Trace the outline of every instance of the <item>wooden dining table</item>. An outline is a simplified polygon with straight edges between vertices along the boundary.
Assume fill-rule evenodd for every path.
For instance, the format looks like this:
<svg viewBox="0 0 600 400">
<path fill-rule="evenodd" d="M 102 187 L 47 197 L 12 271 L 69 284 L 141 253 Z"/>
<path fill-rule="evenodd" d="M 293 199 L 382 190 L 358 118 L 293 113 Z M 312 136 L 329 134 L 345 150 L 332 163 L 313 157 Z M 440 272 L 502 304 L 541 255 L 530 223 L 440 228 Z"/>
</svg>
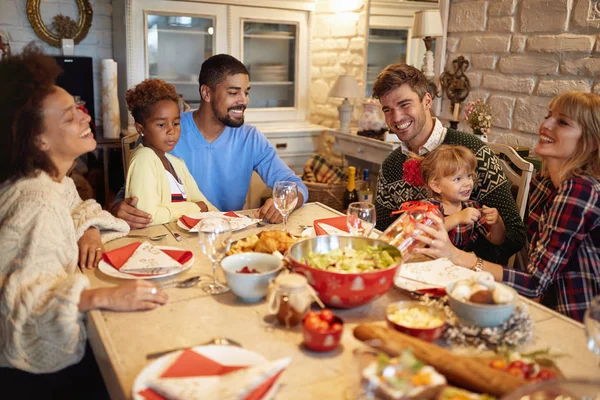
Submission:
<svg viewBox="0 0 600 400">
<path fill-rule="evenodd" d="M 385 308 L 391 302 L 410 299 L 408 294 L 395 288 L 368 304 L 357 308 L 334 310 L 345 322 L 340 347 L 328 353 L 316 353 L 303 348 L 301 326 L 287 329 L 274 323 L 268 315 L 267 302 L 243 303 L 231 292 L 214 296 L 205 293 L 199 286 L 188 288 L 168 288 L 169 303 L 154 310 L 142 312 L 116 312 L 95 310 L 88 313 L 87 322 L 89 341 L 112 399 L 131 399 L 134 382 L 138 374 L 151 362 L 145 357 L 150 353 L 181 347 L 195 346 L 215 337 L 227 337 L 241 343 L 243 347 L 262 355 L 269 360 L 290 356 L 292 361 L 281 378 L 277 399 L 347 399 L 348 390 L 360 374 L 352 350 L 365 345 L 353 337 L 353 330 L 358 324 L 379 321 L 385 325 Z M 548 348 L 554 353 L 567 354 L 554 361 L 566 378 L 600 379 L 600 370 L 596 358 L 588 349 L 583 325 L 534 302 L 520 298 L 528 307 L 534 325 L 533 340 L 518 350 L 527 351 Z M 174 277 L 154 280 L 158 282 L 211 273 L 211 264 L 200 248 L 197 233 L 188 233 L 172 222 L 169 227 L 184 238 L 178 243 L 171 234 L 156 244 L 179 247 L 193 252 L 196 260 L 191 268 Z M 288 227 L 292 234 L 300 234 L 303 226 L 312 225 L 314 220 L 342 214 L 319 203 L 309 203 L 295 211 L 289 218 Z M 121 279 L 109 277 L 96 269 L 85 272 L 90 279 L 92 288 L 113 286 L 122 283 Z M 282 225 L 268 224 L 260 227 L 254 226 L 233 233 L 233 241 L 264 230 L 282 229 Z M 136 235 L 153 235 L 168 233 L 165 227 L 159 225 L 135 231 Z M 141 239 L 124 237 L 106 244 L 106 249 L 111 250 Z"/>
</svg>

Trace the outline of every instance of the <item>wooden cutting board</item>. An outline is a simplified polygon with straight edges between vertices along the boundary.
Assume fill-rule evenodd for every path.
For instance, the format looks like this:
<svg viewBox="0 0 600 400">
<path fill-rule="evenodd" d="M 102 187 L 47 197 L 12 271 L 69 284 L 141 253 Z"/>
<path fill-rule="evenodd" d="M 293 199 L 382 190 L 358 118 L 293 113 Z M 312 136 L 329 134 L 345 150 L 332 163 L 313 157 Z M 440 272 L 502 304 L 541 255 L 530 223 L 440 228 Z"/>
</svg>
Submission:
<svg viewBox="0 0 600 400">
<path fill-rule="evenodd" d="M 486 393 L 500 397 L 509 393 L 526 384 L 526 380 L 522 379 L 492 368 L 482 360 L 476 360 L 471 357 L 457 355 L 446 349 L 380 325 L 372 324 L 362 324 L 355 328 L 354 335 L 357 339 L 365 342 L 392 356 L 398 355 L 407 349 L 412 349 L 415 357 L 432 366 L 439 372 L 445 376 L 450 384 L 478 393 Z"/>
</svg>

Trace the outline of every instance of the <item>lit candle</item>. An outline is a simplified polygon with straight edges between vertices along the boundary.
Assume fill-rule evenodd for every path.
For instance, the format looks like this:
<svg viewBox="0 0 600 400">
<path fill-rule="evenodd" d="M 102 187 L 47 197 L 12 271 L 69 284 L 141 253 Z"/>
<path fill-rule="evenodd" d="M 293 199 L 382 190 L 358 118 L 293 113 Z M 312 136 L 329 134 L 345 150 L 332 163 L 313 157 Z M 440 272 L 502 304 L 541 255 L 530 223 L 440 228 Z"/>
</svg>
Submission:
<svg viewBox="0 0 600 400">
<path fill-rule="evenodd" d="M 455 103 L 454 105 L 453 116 L 453 121 L 459 121 L 459 110 L 460 106 L 459 103 Z"/>
</svg>

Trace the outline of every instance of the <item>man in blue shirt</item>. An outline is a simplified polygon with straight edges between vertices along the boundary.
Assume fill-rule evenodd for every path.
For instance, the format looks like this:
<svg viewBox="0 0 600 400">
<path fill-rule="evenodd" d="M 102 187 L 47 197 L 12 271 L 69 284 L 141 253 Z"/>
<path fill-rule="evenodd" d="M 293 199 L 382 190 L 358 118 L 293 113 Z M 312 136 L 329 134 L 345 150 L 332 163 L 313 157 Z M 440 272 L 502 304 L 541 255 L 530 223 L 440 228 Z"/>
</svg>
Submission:
<svg viewBox="0 0 600 400">
<path fill-rule="evenodd" d="M 277 155 L 275 149 L 255 127 L 244 124 L 244 112 L 247 106 L 250 87 L 248 70 L 240 61 L 226 54 L 211 56 L 202 65 L 199 78 L 201 101 L 199 110 L 181 113 L 181 136 L 172 154 L 184 160 L 200 189 L 210 202 L 222 211 L 239 210 L 243 207 L 250 183 L 252 172 L 256 171 L 267 185 L 272 188 L 276 181 L 292 181 L 298 185 L 298 208 L 308 199 L 308 189 L 301 180 Z M 121 200 L 117 197 L 111 211 L 114 215 L 127 221 L 132 228 L 142 228 L 148 226 L 151 218 L 148 214 L 136 209 L 137 198 Z M 266 219 L 274 223 L 282 222 L 282 216 L 275 207 L 272 199 L 268 199 L 257 212 L 257 217 Z"/>
</svg>

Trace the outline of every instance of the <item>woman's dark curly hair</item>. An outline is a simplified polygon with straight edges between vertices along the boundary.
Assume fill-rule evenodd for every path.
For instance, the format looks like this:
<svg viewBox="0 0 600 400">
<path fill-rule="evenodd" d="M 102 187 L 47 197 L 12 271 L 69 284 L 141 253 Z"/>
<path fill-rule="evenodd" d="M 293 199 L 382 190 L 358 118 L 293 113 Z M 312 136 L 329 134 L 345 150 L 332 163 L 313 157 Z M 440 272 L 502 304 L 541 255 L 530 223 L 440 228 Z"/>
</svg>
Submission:
<svg viewBox="0 0 600 400">
<path fill-rule="evenodd" d="M 126 100 L 128 108 L 136 123 L 143 125 L 145 121 L 149 116 L 153 105 L 162 100 L 171 100 L 179 104 L 179 97 L 174 86 L 160 79 L 147 79 L 130 89 L 126 91 Z"/>
<path fill-rule="evenodd" d="M 39 149 L 37 144 L 38 136 L 45 130 L 42 104 L 45 98 L 54 92 L 56 78 L 61 72 L 54 59 L 43 54 L 40 48 L 30 43 L 20 55 L 14 55 L 0 60 L 0 161 L 0 183 L 26 176 L 33 176 L 40 170 L 44 171 L 53 176 L 58 174 L 57 168 L 45 152 Z"/>
</svg>

